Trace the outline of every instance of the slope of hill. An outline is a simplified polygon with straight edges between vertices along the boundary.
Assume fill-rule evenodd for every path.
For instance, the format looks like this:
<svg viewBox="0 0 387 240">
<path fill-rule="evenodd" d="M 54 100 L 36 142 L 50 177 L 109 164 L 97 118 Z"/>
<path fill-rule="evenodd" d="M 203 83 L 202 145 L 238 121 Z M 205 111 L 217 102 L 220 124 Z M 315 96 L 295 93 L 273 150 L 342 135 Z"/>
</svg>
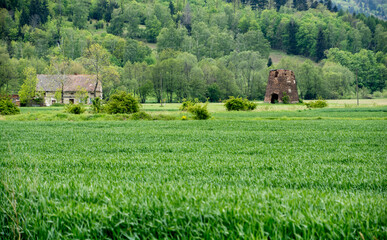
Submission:
<svg viewBox="0 0 387 240">
<path fill-rule="evenodd" d="M 387 20 L 387 1 L 383 0 L 333 0 L 333 3 L 338 6 L 339 10 L 341 7 L 342 9 L 347 10 L 347 9 L 352 13 L 354 12 L 359 13 L 363 13 L 367 15 L 373 15 L 377 17 L 382 19 Z"/>
</svg>

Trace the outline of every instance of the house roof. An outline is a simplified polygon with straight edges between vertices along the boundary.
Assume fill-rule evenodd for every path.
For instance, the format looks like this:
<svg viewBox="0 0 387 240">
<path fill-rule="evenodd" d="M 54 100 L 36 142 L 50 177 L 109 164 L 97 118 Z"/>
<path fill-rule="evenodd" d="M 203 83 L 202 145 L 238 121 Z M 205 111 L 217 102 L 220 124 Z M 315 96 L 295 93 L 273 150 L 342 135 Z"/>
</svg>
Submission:
<svg viewBox="0 0 387 240">
<path fill-rule="evenodd" d="M 94 92 L 94 90 L 96 79 L 96 75 L 65 75 L 64 84 L 64 91 L 75 92 L 82 88 L 86 89 L 86 91 L 90 92 Z M 61 88 L 62 75 L 44 75 L 41 74 L 37 75 L 38 81 L 36 89 L 38 91 L 50 91 L 55 92 L 56 90 Z M 102 85 L 100 81 L 98 82 L 97 92 L 102 92 Z"/>
</svg>

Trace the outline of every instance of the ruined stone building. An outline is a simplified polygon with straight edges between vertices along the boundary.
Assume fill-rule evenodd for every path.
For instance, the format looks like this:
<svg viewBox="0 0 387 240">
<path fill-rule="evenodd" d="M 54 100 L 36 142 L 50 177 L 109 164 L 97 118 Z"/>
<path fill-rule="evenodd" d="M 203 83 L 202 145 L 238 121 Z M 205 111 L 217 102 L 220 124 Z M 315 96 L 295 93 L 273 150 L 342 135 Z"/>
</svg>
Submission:
<svg viewBox="0 0 387 240">
<path fill-rule="evenodd" d="M 296 82 L 294 73 L 292 70 L 278 69 L 276 70 L 271 70 L 269 74 L 268 83 L 266 88 L 266 92 L 264 100 L 265 103 L 273 103 L 282 102 L 282 98 L 286 92 L 289 97 L 289 103 L 298 103 L 299 101 Z"/>
<path fill-rule="evenodd" d="M 50 106 L 58 101 L 55 97 L 55 91 L 61 91 L 63 85 L 63 99 L 65 104 L 74 103 L 78 103 L 82 100 L 77 98 L 77 91 L 83 90 L 87 92 L 86 94 L 87 100 L 86 104 L 91 104 L 91 99 L 94 98 L 94 91 L 96 80 L 96 75 L 67 75 L 63 76 L 59 75 L 37 75 L 38 80 L 36 88 L 36 91 L 41 93 L 44 98 L 44 106 Z M 102 98 L 102 85 L 99 81 L 96 92 L 97 97 Z"/>
</svg>

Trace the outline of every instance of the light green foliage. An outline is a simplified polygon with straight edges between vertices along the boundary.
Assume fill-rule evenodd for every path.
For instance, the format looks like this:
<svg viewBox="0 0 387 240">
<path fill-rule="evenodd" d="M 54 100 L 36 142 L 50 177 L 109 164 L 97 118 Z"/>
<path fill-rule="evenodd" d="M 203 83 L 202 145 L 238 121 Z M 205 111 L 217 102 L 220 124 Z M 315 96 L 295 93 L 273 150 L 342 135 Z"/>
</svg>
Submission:
<svg viewBox="0 0 387 240">
<path fill-rule="evenodd" d="M 11 99 L 6 96 L 4 97 L 0 96 L 0 115 L 11 115 L 18 114 L 20 113 L 20 109 L 13 103 Z"/>
<path fill-rule="evenodd" d="M 196 99 L 192 100 L 194 101 L 183 99 L 183 101 L 180 107 L 179 108 L 180 111 L 188 111 L 189 107 L 193 106 L 199 103 L 199 101 L 196 97 Z"/>
<path fill-rule="evenodd" d="M 99 97 L 92 99 L 92 112 L 95 113 L 99 113 L 103 112 L 103 108 L 102 101 Z"/>
<path fill-rule="evenodd" d="M 135 113 L 139 111 L 140 109 L 140 104 L 135 97 L 134 97 L 129 93 L 127 93 L 123 91 L 120 91 L 116 93 L 112 95 L 111 95 L 109 100 L 105 106 L 105 111 L 110 114 L 127 113 Z"/>
<path fill-rule="evenodd" d="M 187 33 L 186 29 L 182 27 L 176 29 L 175 27 L 171 26 L 170 27 L 162 29 L 158 37 L 157 38 L 157 47 L 158 51 L 162 51 L 169 48 L 172 49 L 177 50 L 181 50 L 182 48 L 183 41 Z"/>
<path fill-rule="evenodd" d="M 387 222 L 386 207 L 386 153 L 385 149 L 386 123 L 382 120 L 348 119 L 324 120 L 207 121 L 153 121 L 87 122 L 35 122 L 0 121 L 0 179 L 0 199 L 2 210 L 0 214 L 0 233 L 2 239 L 13 239 L 17 233 L 13 219 L 18 221 L 22 238 L 47 238 L 54 236 L 61 238 L 109 238 L 116 239 L 140 236 L 144 238 L 175 238 L 252 239 L 295 239 L 301 236 L 306 239 L 359 239 L 361 232 L 365 239 L 384 239 Z M 336 109 L 332 108 L 298 112 L 293 115 L 302 114 L 330 113 L 338 116 L 365 117 L 375 114 L 375 109 Z M 239 117 L 262 113 L 246 112 L 224 112 Z M 16 202 L 17 216 L 9 202 Z M 278 116 L 279 112 L 272 112 L 265 115 Z M 74 117 L 61 113 L 58 117 Z"/>
<path fill-rule="evenodd" d="M 63 89 L 59 88 L 55 91 L 55 95 L 54 96 L 57 102 L 57 103 L 61 103 L 62 97 L 62 90 Z"/>
<path fill-rule="evenodd" d="M 208 103 L 203 104 L 199 103 L 195 103 L 197 104 L 192 105 L 187 108 L 187 111 L 192 114 L 193 114 L 193 118 L 197 120 L 205 120 L 210 118 L 211 116 L 207 108 L 208 104 Z"/>
<path fill-rule="evenodd" d="M 12 86 L 16 85 L 15 81 L 16 79 L 16 71 L 15 67 L 9 57 L 9 55 L 5 47 L 0 47 L 0 91 L 4 90 L 5 92 L 9 92 L 10 88 L 10 86 L 12 90 Z"/>
<path fill-rule="evenodd" d="M 358 73 L 359 83 L 360 87 L 365 87 L 371 90 L 371 92 L 376 91 L 380 91 L 384 89 L 386 85 L 385 80 L 387 76 L 387 67 L 382 63 L 378 63 L 375 53 L 371 51 L 363 49 L 360 52 L 353 54 L 349 52 L 343 51 L 336 48 L 333 48 L 328 51 L 327 56 L 329 60 L 340 64 L 350 69 L 354 73 Z"/>
<path fill-rule="evenodd" d="M 85 112 L 86 110 L 82 104 L 69 104 L 65 106 L 65 111 L 69 113 L 76 114 L 81 114 Z"/>
<path fill-rule="evenodd" d="M 102 75 L 104 71 L 109 64 L 110 62 L 109 63 L 110 56 L 107 50 L 100 45 L 98 44 L 92 44 L 84 53 L 84 57 L 83 62 L 86 68 L 88 68 L 91 73 L 96 75 L 96 79 L 94 85 L 94 97 L 96 97 L 96 91 L 98 86 L 99 85 L 101 80 L 103 84 L 104 83 Z"/>
<path fill-rule="evenodd" d="M 328 106 L 327 102 L 323 99 L 319 98 L 321 99 L 319 99 L 315 101 L 307 102 L 309 103 L 303 103 L 309 108 L 323 108 Z"/>
<path fill-rule="evenodd" d="M 35 69 L 31 67 L 27 67 L 23 72 L 24 78 L 23 86 L 22 84 L 19 94 L 20 102 L 23 104 L 29 105 L 33 102 L 32 101 L 36 95 L 37 78 Z"/>
<path fill-rule="evenodd" d="M 88 93 L 86 89 L 79 86 L 78 85 L 76 91 L 75 95 L 76 99 L 80 100 L 79 101 L 79 103 L 82 103 L 86 104 L 87 102 L 88 97 Z"/>
<path fill-rule="evenodd" d="M 284 104 L 289 104 L 290 103 L 290 99 L 289 95 L 285 92 L 283 92 L 283 95 L 281 99 Z"/>
<path fill-rule="evenodd" d="M 263 59 L 264 58 L 268 58 L 270 51 L 270 44 L 264 36 L 260 30 L 253 30 L 249 31 L 244 34 L 238 34 L 237 39 L 237 44 L 239 51 L 254 51 L 259 52 Z"/>
<path fill-rule="evenodd" d="M 326 98 L 330 99 L 343 98 L 348 97 L 351 93 L 355 91 L 354 87 L 355 81 L 355 75 L 347 68 L 338 63 L 335 63 L 328 61 L 324 63 L 322 70 L 324 77 L 324 82 L 327 88 L 327 94 Z"/>
</svg>

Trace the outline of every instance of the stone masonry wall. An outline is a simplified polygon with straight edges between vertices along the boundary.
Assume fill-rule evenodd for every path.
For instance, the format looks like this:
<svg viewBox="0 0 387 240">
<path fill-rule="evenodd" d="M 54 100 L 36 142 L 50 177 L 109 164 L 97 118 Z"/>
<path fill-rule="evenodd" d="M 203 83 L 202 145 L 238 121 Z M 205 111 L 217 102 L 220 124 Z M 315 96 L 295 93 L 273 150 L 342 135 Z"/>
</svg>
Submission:
<svg viewBox="0 0 387 240">
<path fill-rule="evenodd" d="M 277 98 L 277 102 L 282 102 L 283 93 L 286 92 L 290 99 L 290 103 L 298 103 L 299 101 L 296 82 L 294 73 L 292 70 L 278 69 L 276 70 L 271 70 L 269 74 L 268 83 L 266 88 L 266 92 L 264 102 L 268 103 L 272 102 Z"/>
</svg>

